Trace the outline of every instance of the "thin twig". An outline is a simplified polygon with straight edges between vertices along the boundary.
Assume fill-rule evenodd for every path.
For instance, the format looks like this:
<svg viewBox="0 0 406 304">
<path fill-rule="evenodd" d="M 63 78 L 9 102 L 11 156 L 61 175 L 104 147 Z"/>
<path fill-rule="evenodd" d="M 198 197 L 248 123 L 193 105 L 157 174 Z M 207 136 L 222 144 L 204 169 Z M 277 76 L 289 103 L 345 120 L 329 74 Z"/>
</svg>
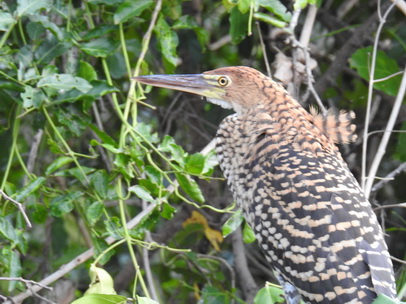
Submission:
<svg viewBox="0 0 406 304">
<path fill-rule="evenodd" d="M 382 209 L 395 208 L 406 208 L 406 202 L 404 203 L 394 204 L 390 204 L 381 206 L 374 208 L 374 211 L 377 211 Z"/>
<path fill-rule="evenodd" d="M 368 177 L 365 176 L 366 181 L 365 185 L 364 190 L 366 197 L 369 197 L 372 187 L 375 176 L 384 154 L 385 154 L 387 145 L 394 126 L 399 113 L 400 108 L 402 104 L 406 91 L 406 66 L 404 72 L 402 79 L 399 89 L 392 111 L 385 129 L 385 132 L 382 138 L 379 146 L 372 163 L 369 172 Z M 364 145 L 367 141 L 367 137 L 364 141 Z"/>
<path fill-rule="evenodd" d="M 404 171 L 406 171 L 406 162 L 404 162 L 394 170 L 387 175 L 384 179 L 377 183 L 373 186 L 371 192 L 375 192 L 382 188 L 387 182 L 394 179 L 394 177 Z"/>
<path fill-rule="evenodd" d="M 23 205 L 10 197 L 0 189 L 0 193 L 4 198 L 5 199 L 11 202 L 16 205 L 22 214 L 26 223 L 29 228 L 32 228 L 32 225 L 25 211 L 24 205 Z"/>
<path fill-rule="evenodd" d="M 369 75 L 368 97 L 367 104 L 364 133 L 362 152 L 362 175 L 361 186 L 365 194 L 368 198 L 372 187 L 373 180 L 373 176 L 376 172 L 377 166 L 373 171 L 371 166 L 368 179 L 366 176 L 366 166 L 367 146 L 369 127 L 371 108 L 373 93 L 374 77 L 375 73 L 376 59 L 380 34 L 386 21 L 386 18 L 394 6 L 396 4 L 392 4 L 386 11 L 383 17 L 381 15 L 380 1 L 378 1 L 378 8 L 379 24 L 376 33 L 374 43 L 371 63 L 371 67 Z M 387 146 L 380 146 L 385 150 Z M 379 165 L 379 163 L 375 163 L 375 166 Z M 393 110 L 391 115 L 394 113 Z M 387 126 L 389 126 L 389 121 Z M 375 157 L 376 161 L 378 159 Z M 375 171 L 373 175 L 371 174 Z M 383 143 L 383 141 L 380 142 Z"/>
<path fill-rule="evenodd" d="M 258 30 L 258 34 L 260 41 L 261 48 L 263 53 L 263 56 L 267 72 L 268 77 L 272 77 L 272 75 L 270 67 L 269 62 L 266 51 L 266 47 L 264 42 L 260 27 L 259 22 L 256 22 L 257 30 Z"/>
<path fill-rule="evenodd" d="M 47 289 L 51 291 L 53 290 L 53 288 L 42 284 L 38 282 L 32 280 L 28 280 L 20 277 L 0 277 L 0 281 L 18 281 L 23 283 L 26 285 L 37 285 L 44 289 Z"/>
</svg>

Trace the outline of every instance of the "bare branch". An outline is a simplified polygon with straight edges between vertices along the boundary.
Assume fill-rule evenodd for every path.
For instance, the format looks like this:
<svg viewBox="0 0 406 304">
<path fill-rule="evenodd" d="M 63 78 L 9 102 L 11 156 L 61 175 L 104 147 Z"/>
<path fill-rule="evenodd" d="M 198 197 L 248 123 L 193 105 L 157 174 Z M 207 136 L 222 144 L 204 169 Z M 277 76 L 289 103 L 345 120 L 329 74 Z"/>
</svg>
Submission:
<svg viewBox="0 0 406 304">
<path fill-rule="evenodd" d="M 369 173 L 367 178 L 365 175 L 365 185 L 364 190 L 366 197 L 369 197 L 372 187 L 375 176 L 384 154 L 385 154 L 387 145 L 398 115 L 403 100 L 406 92 L 406 66 L 405 68 L 402 80 L 392 111 L 385 129 L 385 132 L 383 136 L 370 168 Z M 364 145 L 367 146 L 367 136 L 364 140 Z"/>
<path fill-rule="evenodd" d="M 373 186 L 371 192 L 375 192 L 382 188 L 387 182 L 394 179 L 394 177 L 404 171 L 406 171 L 406 162 L 404 163 L 403 163 L 394 170 L 387 175 L 384 179 L 377 183 Z"/>
<path fill-rule="evenodd" d="M 258 33 L 260 41 L 260 44 L 262 49 L 264 60 L 267 71 L 268 77 L 272 77 L 271 69 L 270 68 L 269 61 L 267 56 L 265 44 L 263 38 L 260 27 L 259 22 L 256 22 Z"/>
<path fill-rule="evenodd" d="M 25 209 L 23 205 L 10 197 L 0 189 L 0 193 L 4 198 L 5 199 L 11 202 L 17 206 L 23 216 L 26 223 L 29 228 L 32 228 L 32 225 L 25 211 Z"/>
</svg>

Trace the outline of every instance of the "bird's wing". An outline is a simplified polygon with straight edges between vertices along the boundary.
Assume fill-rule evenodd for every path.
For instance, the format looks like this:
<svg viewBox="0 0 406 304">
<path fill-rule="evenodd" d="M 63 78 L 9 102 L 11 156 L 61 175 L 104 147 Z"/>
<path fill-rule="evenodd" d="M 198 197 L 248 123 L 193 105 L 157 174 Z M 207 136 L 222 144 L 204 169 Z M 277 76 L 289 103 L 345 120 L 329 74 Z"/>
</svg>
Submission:
<svg viewBox="0 0 406 304">
<path fill-rule="evenodd" d="M 356 295 L 370 300 L 377 293 L 383 293 L 394 297 L 392 267 L 380 227 L 369 203 L 364 196 L 358 184 L 344 162 L 334 154 L 295 149 L 291 143 L 281 145 L 257 158 L 251 156 L 262 154 L 258 151 L 270 140 L 267 135 L 261 134 L 258 141 L 254 144 L 246 157 L 245 172 L 252 174 L 251 181 L 247 180 L 244 184 L 253 186 L 252 191 L 246 189 L 242 191 L 253 196 L 243 198 L 249 206 L 249 215 L 250 221 L 262 244 L 273 260 L 277 260 L 275 267 L 294 285 L 304 293 L 312 291 L 331 300 L 338 296 L 341 301 L 350 300 Z"/>
<path fill-rule="evenodd" d="M 301 290 L 301 295 L 310 300 L 318 297 L 328 301 L 339 297 L 339 301 L 363 296 L 367 303 L 376 294 L 370 289 L 394 296 L 392 269 L 382 234 L 370 205 L 363 195 L 356 181 L 341 158 L 332 152 L 318 155 L 310 149 L 302 149 L 285 140 L 285 145 L 275 144 L 274 133 L 259 129 L 248 135 L 242 121 L 235 114 L 226 118 L 220 127 L 217 136 L 217 151 L 221 167 L 238 204 L 244 211 L 248 221 L 256 233 L 257 239 L 275 268 L 285 279 Z M 376 259 L 376 254 L 381 254 L 381 259 Z"/>
</svg>

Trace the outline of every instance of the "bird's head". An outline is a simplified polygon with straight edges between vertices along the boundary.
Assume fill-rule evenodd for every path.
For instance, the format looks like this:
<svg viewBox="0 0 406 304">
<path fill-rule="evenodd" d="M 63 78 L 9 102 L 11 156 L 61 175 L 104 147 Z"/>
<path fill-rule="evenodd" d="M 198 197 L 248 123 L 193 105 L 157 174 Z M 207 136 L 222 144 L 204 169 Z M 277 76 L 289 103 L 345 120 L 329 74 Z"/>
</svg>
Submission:
<svg viewBox="0 0 406 304">
<path fill-rule="evenodd" d="M 264 90 L 266 83 L 273 82 L 272 80 L 256 70 L 252 68 L 240 66 L 234 67 L 225 67 L 205 72 L 201 74 L 169 75 L 153 75 L 134 77 L 133 79 L 141 83 L 159 87 L 177 90 L 191 93 L 206 97 L 211 102 L 219 105 L 225 108 L 233 109 L 238 113 L 242 113 L 251 108 L 257 104 L 264 102 L 268 99 Z"/>
</svg>

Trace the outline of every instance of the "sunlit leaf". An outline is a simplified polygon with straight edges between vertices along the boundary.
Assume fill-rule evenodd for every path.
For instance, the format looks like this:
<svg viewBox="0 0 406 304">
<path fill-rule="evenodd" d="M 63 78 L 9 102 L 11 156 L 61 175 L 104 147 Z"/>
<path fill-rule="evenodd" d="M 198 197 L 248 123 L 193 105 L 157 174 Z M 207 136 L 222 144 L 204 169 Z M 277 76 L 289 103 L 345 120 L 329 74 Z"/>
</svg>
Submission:
<svg viewBox="0 0 406 304">
<path fill-rule="evenodd" d="M 254 299 L 254 304 L 260 304 L 267 303 L 271 304 L 278 303 L 284 303 L 285 301 L 283 294 L 284 294 L 282 289 L 274 286 L 267 285 L 259 290 L 256 295 Z"/>
<path fill-rule="evenodd" d="M 155 202 L 155 200 L 151 195 L 149 191 L 144 187 L 139 185 L 135 185 L 128 188 L 128 191 L 135 193 L 137 196 L 143 200 L 150 202 Z"/>
<path fill-rule="evenodd" d="M 189 196 L 194 200 L 200 203 L 203 203 L 205 199 L 197 183 L 192 179 L 188 176 L 181 173 L 175 173 L 176 179 L 178 180 L 179 184 L 185 193 Z"/>
<path fill-rule="evenodd" d="M 225 237 L 227 236 L 236 230 L 240 226 L 244 219 L 242 213 L 243 212 L 239 209 L 225 222 L 222 228 L 223 236 Z"/>
<path fill-rule="evenodd" d="M 309 4 L 316 4 L 317 2 L 317 0 L 295 0 L 294 6 L 294 10 L 303 9 Z"/>
<path fill-rule="evenodd" d="M 145 297 L 141 297 L 137 296 L 137 300 L 138 304 L 159 304 L 159 303 L 149 298 Z"/>
<path fill-rule="evenodd" d="M 191 155 L 186 158 L 185 170 L 189 173 L 194 174 L 198 174 L 202 173 L 203 170 L 205 165 L 205 158 L 202 154 L 198 153 Z"/>
<path fill-rule="evenodd" d="M 21 97 L 23 101 L 23 107 L 26 108 L 34 107 L 35 108 L 39 108 L 41 105 L 45 100 L 45 95 L 41 89 L 30 87 L 32 86 L 25 86 L 25 92 L 20 94 Z"/>
<path fill-rule="evenodd" d="M 259 20 L 270 24 L 274 26 L 282 28 L 286 26 L 287 24 L 287 23 L 278 19 L 267 14 L 261 13 L 262 12 L 258 12 L 254 14 L 254 17 Z"/>
<path fill-rule="evenodd" d="M 17 0 L 17 8 L 16 12 L 19 17 L 26 15 L 33 14 L 42 9 L 44 9 L 48 11 L 51 7 L 52 2 L 50 1 L 52 0 Z"/>
<path fill-rule="evenodd" d="M 94 68 L 91 64 L 85 61 L 80 61 L 79 64 L 78 76 L 90 82 L 94 80 L 97 80 L 97 73 Z"/>
<path fill-rule="evenodd" d="M 288 22 L 291 20 L 291 14 L 283 4 L 278 0 L 256 0 L 258 1 L 258 5 L 265 8 L 283 21 Z"/>
<path fill-rule="evenodd" d="M 45 171 L 45 175 L 49 175 L 53 173 L 53 172 L 57 170 L 61 167 L 72 162 L 73 161 L 72 157 L 62 156 L 63 157 L 59 157 L 52 162 L 46 169 Z"/>
<path fill-rule="evenodd" d="M 93 263 L 90 268 L 89 273 L 91 280 L 90 286 L 89 288 L 85 293 L 85 295 L 90 294 L 102 294 L 106 295 L 111 294 L 116 294 L 116 291 L 114 289 L 114 282 L 112 278 L 108 272 L 102 268 L 96 267 Z"/>
<path fill-rule="evenodd" d="M 370 72 L 373 48 L 371 47 L 368 47 L 359 49 L 351 56 L 350 63 L 351 67 L 356 69 L 359 75 L 365 80 L 369 81 L 369 76 Z M 389 76 L 400 71 L 400 69 L 395 59 L 389 57 L 384 51 L 378 50 L 376 58 L 375 72 L 374 79 L 381 79 Z M 382 91 L 391 96 L 396 96 L 400 86 L 401 80 L 401 75 L 397 75 L 388 79 L 384 81 L 374 83 L 374 88 Z"/>
<path fill-rule="evenodd" d="M 256 239 L 255 234 L 251 227 L 245 222 L 242 232 L 243 236 L 243 241 L 246 243 L 251 243 L 255 241 Z"/>
<path fill-rule="evenodd" d="M 11 14 L 6 12 L 0 11 L 0 31 L 7 31 L 10 27 L 11 26 L 16 23 L 16 21 L 12 16 Z"/>
<path fill-rule="evenodd" d="M 87 294 L 82 297 L 72 302 L 71 304 L 123 304 L 127 303 L 127 298 L 123 296 L 118 295 L 106 294 Z"/>
</svg>

